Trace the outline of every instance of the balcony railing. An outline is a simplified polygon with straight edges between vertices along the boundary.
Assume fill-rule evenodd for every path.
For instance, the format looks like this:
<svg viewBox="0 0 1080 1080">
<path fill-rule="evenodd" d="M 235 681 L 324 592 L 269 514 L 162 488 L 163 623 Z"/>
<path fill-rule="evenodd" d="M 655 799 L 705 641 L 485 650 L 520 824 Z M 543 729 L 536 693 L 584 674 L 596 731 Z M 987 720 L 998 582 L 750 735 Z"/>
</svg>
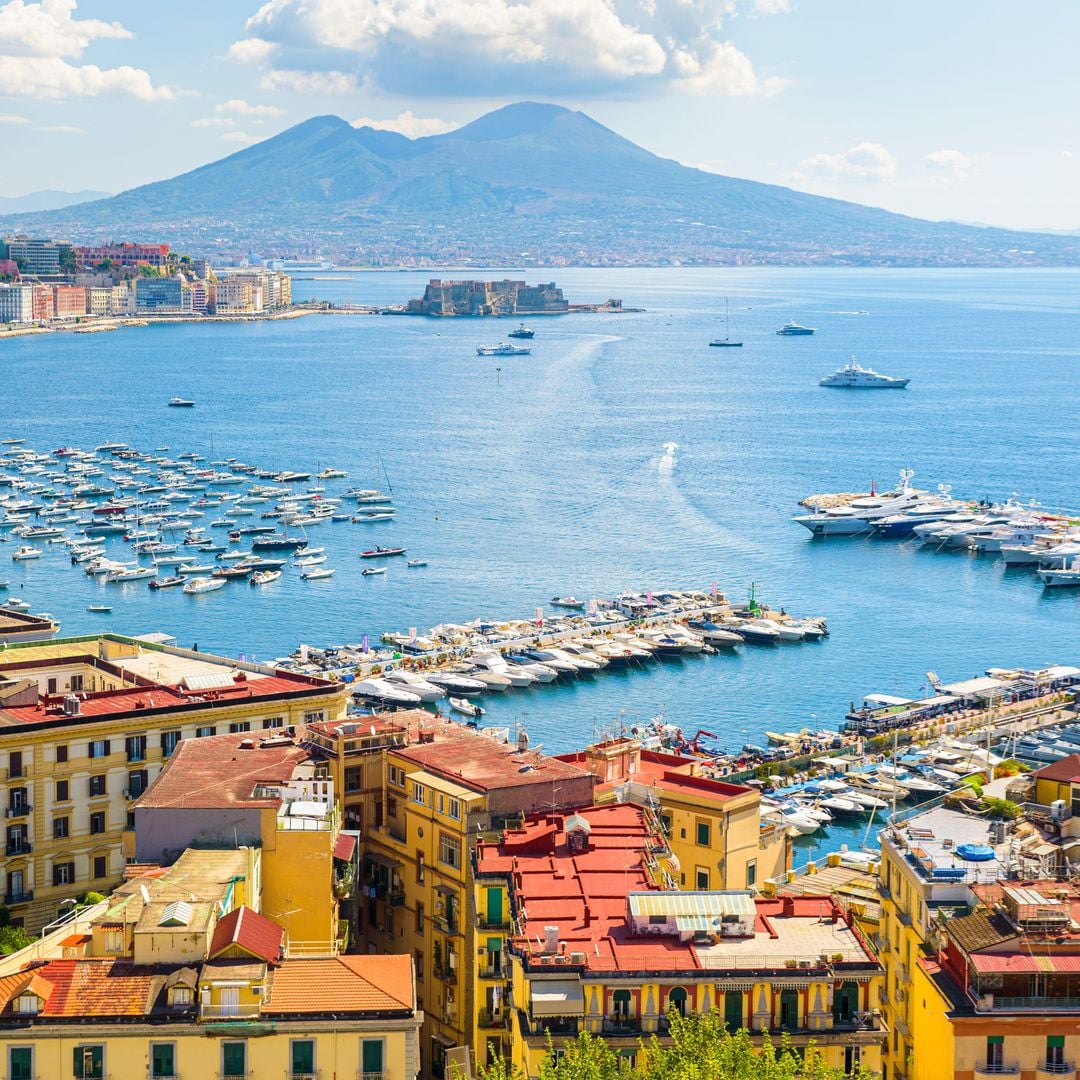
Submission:
<svg viewBox="0 0 1080 1080">
<path fill-rule="evenodd" d="M 28 803 L 20 803 L 10 804 L 6 811 L 7 818 L 15 818 L 25 816 L 31 813 L 34 808 Z"/>
<path fill-rule="evenodd" d="M 1047 1060 L 1038 1063 L 1037 1070 L 1048 1074 L 1061 1075 L 1067 1074 L 1075 1072 L 1076 1066 L 1076 1062 L 1055 1062 Z"/>
<path fill-rule="evenodd" d="M 28 841 L 18 841 L 16 842 L 9 842 L 6 847 L 6 855 L 9 857 L 28 854 L 32 852 L 32 844 Z"/>
<path fill-rule="evenodd" d="M 357 1073 L 357 1080 L 386 1080 L 386 1073 L 382 1071 L 373 1072 L 371 1071 L 361 1071 Z"/>
<path fill-rule="evenodd" d="M 1080 997 L 1034 996 L 1003 996 L 994 994 L 993 1009 L 1006 1011 L 1011 1009 L 1022 1010 L 1033 1009 L 1041 1011 L 1046 1010 L 1080 1010 Z"/>
<path fill-rule="evenodd" d="M 485 916 L 480 916 L 477 921 L 477 924 L 480 929 L 488 931 L 494 931 L 499 930 L 506 931 L 511 928 L 511 922 L 509 916 L 493 920 Z"/>
<path fill-rule="evenodd" d="M 299 1072 L 291 1070 L 287 1074 L 287 1080 L 319 1080 L 319 1074 L 315 1071 L 307 1071 Z"/>
<path fill-rule="evenodd" d="M 1020 1071 L 1019 1064 L 1012 1062 L 996 1062 L 986 1061 L 975 1065 L 975 1072 L 993 1075 L 1001 1075 L 1005 1076 L 1014 1075 L 1019 1075 Z"/>
<path fill-rule="evenodd" d="M 10 892 L 5 894 L 4 901 L 6 906 L 30 902 L 34 899 L 34 894 L 32 890 L 17 892 Z"/>
<path fill-rule="evenodd" d="M 486 1008 L 480 1008 L 478 1015 L 478 1023 L 480 1027 L 487 1028 L 501 1028 L 505 1029 L 508 1025 L 508 1015 L 505 1009 L 494 1012 Z"/>
<path fill-rule="evenodd" d="M 613 1035 L 633 1035 L 642 1032 L 642 1023 L 640 1018 L 636 1017 L 620 1017 L 604 1019 L 602 1029 L 604 1034 Z"/>
<path fill-rule="evenodd" d="M 231 1005 L 203 1005 L 200 1010 L 200 1014 L 203 1019 L 211 1019 L 215 1021 L 226 1020 L 239 1020 L 248 1019 L 260 1016 L 260 1005 L 244 1003 Z"/>
</svg>

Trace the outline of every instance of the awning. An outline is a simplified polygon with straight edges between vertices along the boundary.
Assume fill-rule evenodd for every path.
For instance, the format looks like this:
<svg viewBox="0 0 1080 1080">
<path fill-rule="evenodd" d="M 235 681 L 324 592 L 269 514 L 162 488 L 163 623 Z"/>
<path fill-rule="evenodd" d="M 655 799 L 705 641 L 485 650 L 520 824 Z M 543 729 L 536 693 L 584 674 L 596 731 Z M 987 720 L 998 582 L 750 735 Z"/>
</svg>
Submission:
<svg viewBox="0 0 1080 1080">
<path fill-rule="evenodd" d="M 367 852 L 363 858 L 391 870 L 398 869 L 402 866 L 401 862 L 390 858 L 377 852 Z"/>
<path fill-rule="evenodd" d="M 582 1016 L 584 1012 L 584 998 L 582 984 L 577 980 L 554 980 L 538 982 L 533 980 L 531 988 L 531 1009 L 533 1016 Z"/>
<path fill-rule="evenodd" d="M 357 846 L 357 838 L 353 835 L 346 833 L 341 833 L 336 840 L 333 851 L 333 856 L 340 860 L 348 862 L 352 860 Z"/>
<path fill-rule="evenodd" d="M 456 1046 L 457 1044 L 454 1038 L 445 1035 L 439 1032 L 435 1032 L 432 1037 L 433 1041 L 445 1048 L 451 1048 Z"/>
</svg>

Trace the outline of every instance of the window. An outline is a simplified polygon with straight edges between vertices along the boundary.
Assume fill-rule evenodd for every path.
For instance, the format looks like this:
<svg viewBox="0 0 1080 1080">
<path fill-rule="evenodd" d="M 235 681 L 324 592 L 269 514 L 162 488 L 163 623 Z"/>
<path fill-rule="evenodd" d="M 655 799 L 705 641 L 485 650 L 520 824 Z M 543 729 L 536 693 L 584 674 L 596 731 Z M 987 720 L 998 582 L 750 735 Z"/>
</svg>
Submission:
<svg viewBox="0 0 1080 1080">
<path fill-rule="evenodd" d="M 53 817 L 53 833 L 54 839 L 63 839 L 69 837 L 69 819 L 67 816 Z"/>
<path fill-rule="evenodd" d="M 76 1080 L 104 1080 L 104 1048 L 102 1044 L 76 1046 L 73 1051 L 73 1073 Z"/>
<path fill-rule="evenodd" d="M 1046 1059 L 1047 1071 L 1065 1071 L 1065 1036 L 1047 1036 Z"/>
<path fill-rule="evenodd" d="M 304 713 L 304 723 L 307 724 L 321 722 L 325 720 L 325 710 L 318 710 L 316 711 L 309 711 Z"/>
<path fill-rule="evenodd" d="M 203 726 L 196 729 L 196 738 L 213 737 L 216 733 L 216 728 L 213 726 Z"/>
<path fill-rule="evenodd" d="M 124 936 L 123 931 L 114 929 L 107 929 L 104 934 L 104 947 L 107 953 L 119 953 L 123 951 L 124 945 Z"/>
<path fill-rule="evenodd" d="M 47 680 L 47 686 L 46 691 L 47 695 L 56 695 L 58 688 L 58 681 L 56 677 L 49 677 Z"/>
<path fill-rule="evenodd" d="M 144 735 L 128 736 L 125 741 L 125 748 L 128 762 L 136 762 L 146 760 L 147 742 L 147 737 Z"/>
<path fill-rule="evenodd" d="M 65 780 L 57 780 L 55 787 L 55 801 L 60 802 L 67 802 L 70 798 L 70 788 L 69 781 Z"/>
<path fill-rule="evenodd" d="M 421 901 L 417 901 L 415 912 L 415 929 L 418 934 L 422 934 L 424 930 L 425 916 L 425 912 L 424 905 Z"/>
<path fill-rule="evenodd" d="M 148 786 L 148 771 L 144 769 L 130 772 L 128 776 L 127 798 L 134 799 L 138 797 L 145 791 Z"/>
<path fill-rule="evenodd" d="M 313 1039 L 298 1039 L 292 1041 L 290 1045 L 290 1080 L 307 1080 L 307 1078 L 315 1076 L 315 1044 Z"/>
<path fill-rule="evenodd" d="M 33 1053 L 33 1047 L 19 1047 L 13 1046 L 8 1048 L 8 1070 L 7 1074 L 8 1080 L 34 1080 Z"/>
<path fill-rule="evenodd" d="M 8 775 L 10 779 L 18 778 L 24 776 L 23 761 L 23 755 L 21 751 L 16 751 L 9 754 L 9 768 Z"/>
<path fill-rule="evenodd" d="M 446 814 L 452 819 L 457 820 L 461 820 L 461 806 L 460 801 L 454 798 L 447 798 Z"/>
<path fill-rule="evenodd" d="M 176 1059 L 176 1048 L 174 1043 L 151 1043 L 151 1080 L 170 1080 L 177 1076 Z"/>
<path fill-rule="evenodd" d="M 250 731 L 250 722 L 235 722 L 229 724 L 229 732 L 234 734 L 237 733 L 241 733 Z"/>
<path fill-rule="evenodd" d="M 166 757 L 171 756 L 175 749 L 181 739 L 181 732 L 177 730 L 161 733 L 160 739 L 162 755 Z"/>
<path fill-rule="evenodd" d="M 344 788 L 346 792 L 355 792 L 361 790 L 362 786 L 362 767 L 351 767 L 344 770 Z"/>
<path fill-rule="evenodd" d="M 56 752 L 56 762 L 62 764 L 68 762 L 68 746 L 65 744 L 56 746 L 55 750 Z"/>
<path fill-rule="evenodd" d="M 746 884 L 748 888 L 754 886 L 756 883 L 756 860 L 751 860 L 747 862 L 746 873 Z"/>
<path fill-rule="evenodd" d="M 90 741 L 88 752 L 88 756 L 92 759 L 96 759 L 110 756 L 110 740 L 106 739 Z"/>
<path fill-rule="evenodd" d="M 184 985 L 176 985 L 171 990 L 171 994 L 169 1003 L 173 1006 L 185 1007 L 190 1006 L 193 1002 L 193 991 L 191 987 Z"/>
<path fill-rule="evenodd" d="M 846 1046 L 844 1049 L 844 1072 L 849 1073 L 855 1072 L 861 1064 L 861 1047 L 857 1046 Z"/>
<path fill-rule="evenodd" d="M 274 717 L 272 718 L 264 718 L 262 721 L 262 728 L 265 729 L 281 728 L 283 725 L 283 717 Z"/>
<path fill-rule="evenodd" d="M 696 881 L 695 888 L 698 890 L 707 890 L 710 888 L 709 881 L 709 871 L 706 869 L 696 868 Z"/>
<path fill-rule="evenodd" d="M 399 787 L 405 787 L 406 774 L 404 769 L 398 766 L 391 764 L 388 768 L 388 773 L 389 783 Z"/>
<path fill-rule="evenodd" d="M 417 850 L 416 855 L 416 884 L 423 885 L 425 874 L 425 861 L 424 854 L 421 850 Z"/>
<path fill-rule="evenodd" d="M 107 795 L 107 783 L 105 774 L 91 776 L 89 779 L 89 793 L 90 797 L 97 797 Z"/>
<path fill-rule="evenodd" d="M 413 789 L 412 801 L 417 804 L 422 805 L 426 805 L 426 790 L 424 786 L 414 782 Z"/>
<path fill-rule="evenodd" d="M 710 832 L 711 832 L 709 823 L 705 822 L 697 822 L 696 827 L 696 844 L 699 846 L 709 847 L 711 844 Z"/>
<path fill-rule="evenodd" d="M 384 1055 L 384 1045 L 382 1039 L 362 1039 L 361 1074 L 362 1080 L 382 1080 Z"/>
<path fill-rule="evenodd" d="M 99 880 L 108 876 L 107 856 L 95 856 L 92 861 L 92 872 L 93 878 Z"/>
<path fill-rule="evenodd" d="M 26 787 L 16 787 L 9 790 L 9 805 L 10 815 L 14 816 L 28 813 L 30 808 L 29 806 L 28 791 Z"/>
<path fill-rule="evenodd" d="M 75 877 L 75 866 L 73 861 L 54 864 L 52 868 L 52 880 L 54 886 L 59 886 L 73 884 Z"/>
<path fill-rule="evenodd" d="M 36 1015 L 40 1010 L 41 1000 L 36 994 L 28 993 L 17 997 L 15 1001 L 15 1012 L 22 1015 Z"/>
<path fill-rule="evenodd" d="M 71 675 L 70 684 L 70 688 L 71 692 L 81 692 L 84 688 L 84 676 L 81 674 Z"/>
<path fill-rule="evenodd" d="M 222 1045 L 221 1068 L 222 1077 L 245 1077 L 247 1072 L 246 1067 L 246 1042 L 224 1042 Z"/>
<path fill-rule="evenodd" d="M 439 843 L 439 861 L 454 868 L 461 868 L 461 847 L 460 840 L 445 833 L 441 833 Z"/>
<path fill-rule="evenodd" d="M 631 993 L 627 990 L 616 990 L 613 995 L 613 1007 L 614 1017 L 616 1021 L 624 1021 L 630 1018 L 631 1004 Z"/>
<path fill-rule="evenodd" d="M 673 987 L 668 995 L 667 1006 L 668 1010 L 674 1010 L 681 1016 L 685 1016 L 687 1009 L 687 991 L 682 987 Z"/>
<path fill-rule="evenodd" d="M 90 832 L 92 835 L 101 834 L 106 831 L 106 813 L 98 811 L 90 814 Z"/>
</svg>

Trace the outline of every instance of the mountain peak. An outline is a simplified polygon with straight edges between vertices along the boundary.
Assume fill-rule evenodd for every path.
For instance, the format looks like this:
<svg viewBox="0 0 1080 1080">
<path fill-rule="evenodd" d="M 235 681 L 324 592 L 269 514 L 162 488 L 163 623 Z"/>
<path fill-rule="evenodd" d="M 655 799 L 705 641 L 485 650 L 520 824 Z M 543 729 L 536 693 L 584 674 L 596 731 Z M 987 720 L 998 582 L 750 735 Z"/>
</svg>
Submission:
<svg viewBox="0 0 1080 1080">
<path fill-rule="evenodd" d="M 447 138 L 458 138 L 471 141 L 487 141 L 513 138 L 518 136 L 535 134 L 558 123 L 587 126 L 600 131 L 607 130 L 584 114 L 555 104 L 535 102 L 520 102 L 507 105 L 486 114 L 456 130 L 448 133 Z"/>
</svg>

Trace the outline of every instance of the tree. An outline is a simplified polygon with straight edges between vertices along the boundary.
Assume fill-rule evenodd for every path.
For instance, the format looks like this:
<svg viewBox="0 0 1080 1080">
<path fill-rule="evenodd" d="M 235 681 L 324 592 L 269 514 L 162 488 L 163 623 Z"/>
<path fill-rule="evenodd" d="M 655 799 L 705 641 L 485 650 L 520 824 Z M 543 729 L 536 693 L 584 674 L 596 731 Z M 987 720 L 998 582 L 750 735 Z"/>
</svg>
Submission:
<svg viewBox="0 0 1080 1080">
<path fill-rule="evenodd" d="M 869 1079 L 870 1075 L 857 1066 L 852 1074 L 829 1064 L 811 1042 L 801 1054 L 793 1048 L 785 1034 L 777 1046 L 766 1033 L 759 1049 L 746 1030 L 730 1034 L 720 1013 L 682 1017 L 675 1011 L 669 1014 L 670 1041 L 663 1043 L 654 1035 L 639 1042 L 634 1066 L 601 1038 L 585 1032 L 557 1048 L 549 1036 L 548 1050 L 539 1072 L 540 1080 L 838 1080 L 849 1077 Z M 501 1060 L 479 1071 L 480 1080 L 523 1080 L 522 1074 Z"/>
<path fill-rule="evenodd" d="M 5 907 L 0 907 L 0 955 L 6 956 L 23 948 L 32 943 L 36 939 L 21 927 L 13 926 L 11 922 L 11 915 L 9 909 Z"/>
</svg>

